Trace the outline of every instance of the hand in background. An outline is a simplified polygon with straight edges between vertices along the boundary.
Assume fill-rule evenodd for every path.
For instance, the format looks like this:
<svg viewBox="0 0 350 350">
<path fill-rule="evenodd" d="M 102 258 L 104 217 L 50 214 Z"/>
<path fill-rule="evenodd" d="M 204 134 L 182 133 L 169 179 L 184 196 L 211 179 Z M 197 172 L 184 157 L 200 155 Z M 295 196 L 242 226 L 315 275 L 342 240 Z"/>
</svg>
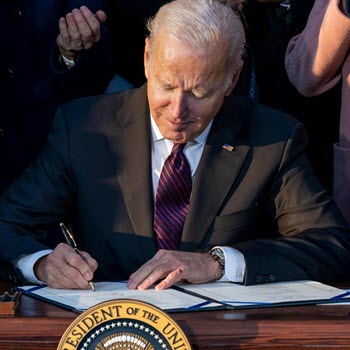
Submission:
<svg viewBox="0 0 350 350">
<path fill-rule="evenodd" d="M 37 278 L 52 288 L 77 289 L 90 289 L 89 281 L 93 280 L 93 275 L 98 266 L 97 262 L 87 252 L 79 251 L 78 255 L 75 250 L 67 244 L 61 242 L 54 250 L 53 252 L 39 259 L 34 266 L 34 272 Z"/>
<path fill-rule="evenodd" d="M 156 285 L 155 289 L 162 290 L 170 287 L 174 284 L 180 281 L 186 281 L 192 283 L 204 283 L 219 279 L 221 275 L 221 267 L 218 261 L 214 260 L 208 253 L 200 253 L 184 252 L 165 250 L 159 250 L 152 259 L 147 262 L 129 277 L 128 287 L 131 289 L 138 289 L 142 290 L 147 289 L 153 284 L 160 280 L 163 280 Z"/>
<path fill-rule="evenodd" d="M 100 40 L 101 30 L 101 23 L 106 22 L 106 13 L 100 10 L 94 14 L 85 6 L 83 6 L 78 9 L 74 9 L 64 17 L 60 18 L 59 25 L 60 33 L 57 38 L 57 44 L 62 55 L 66 57 L 67 59 L 72 60 L 84 50 L 91 48 L 94 44 Z"/>
</svg>

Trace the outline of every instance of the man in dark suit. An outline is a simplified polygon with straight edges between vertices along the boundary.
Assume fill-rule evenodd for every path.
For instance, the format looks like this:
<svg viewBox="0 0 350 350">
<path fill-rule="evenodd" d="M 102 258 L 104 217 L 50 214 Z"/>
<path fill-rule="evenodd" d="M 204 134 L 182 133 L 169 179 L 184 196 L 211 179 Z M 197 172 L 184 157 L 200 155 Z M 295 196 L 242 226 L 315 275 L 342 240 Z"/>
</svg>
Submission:
<svg viewBox="0 0 350 350">
<path fill-rule="evenodd" d="M 56 288 L 88 288 L 90 279 L 129 279 L 129 288 L 145 289 L 160 280 L 156 288 L 163 289 L 182 279 L 192 283 L 222 280 L 251 284 L 303 279 L 331 282 L 345 280 L 349 278 L 350 241 L 344 220 L 330 197 L 317 180 L 304 154 L 306 138 L 303 126 L 291 117 L 243 98 L 229 96 L 239 77 L 244 40 L 244 31 L 238 15 L 229 7 L 217 1 L 189 0 L 176 0 L 161 8 L 149 26 L 150 36 L 146 41 L 144 60 L 147 84 L 139 89 L 117 94 L 81 99 L 65 105 L 58 112 L 46 146 L 36 160 L 2 197 L 0 204 L 1 257 L 14 262 L 29 282 L 44 282 Z M 71 223 L 80 254 L 62 242 L 52 252 L 38 240 L 40 232 L 63 221 Z M 165 220 L 159 210 L 165 200 L 160 193 L 168 191 L 167 181 L 187 184 L 169 199 L 174 205 Z M 173 236 L 183 215 L 185 220 L 181 229 L 181 243 L 172 250 L 160 249 Z M 180 164 L 179 173 L 166 179 L 165 171 Z M 171 150 L 185 145 L 185 149 L 175 155 Z M 192 186 L 190 198 L 185 195 Z"/>
<path fill-rule="evenodd" d="M 254 66 L 256 78 L 256 98 L 258 102 L 290 114 L 304 124 L 308 134 L 309 141 L 306 149 L 306 153 L 320 182 L 331 192 L 333 185 L 333 145 L 339 141 L 339 124 L 341 92 L 341 83 L 337 84 L 333 88 L 319 96 L 310 98 L 301 95 L 289 80 L 285 66 L 286 49 L 291 38 L 301 33 L 305 27 L 311 10 L 316 0 L 248 0 L 246 4 L 245 18 L 247 22 L 247 46 Z"/>
</svg>

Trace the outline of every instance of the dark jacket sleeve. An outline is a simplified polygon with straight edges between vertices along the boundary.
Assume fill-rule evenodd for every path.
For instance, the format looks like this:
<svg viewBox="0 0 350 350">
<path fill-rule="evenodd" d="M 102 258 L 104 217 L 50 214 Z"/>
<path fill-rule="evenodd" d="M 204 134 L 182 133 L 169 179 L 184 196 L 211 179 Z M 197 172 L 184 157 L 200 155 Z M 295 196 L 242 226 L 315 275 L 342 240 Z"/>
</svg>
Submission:
<svg viewBox="0 0 350 350">
<path fill-rule="evenodd" d="M 46 147 L 40 152 L 37 158 L 0 198 L 0 228 L 1 236 L 0 255 L 3 260 L 10 261 L 17 259 L 20 255 L 29 254 L 48 248 L 43 242 L 46 238 L 47 232 L 58 226 L 59 221 L 64 219 L 69 213 L 74 196 L 74 182 L 69 164 L 67 134 L 64 119 L 59 109 L 51 130 Z"/>
</svg>

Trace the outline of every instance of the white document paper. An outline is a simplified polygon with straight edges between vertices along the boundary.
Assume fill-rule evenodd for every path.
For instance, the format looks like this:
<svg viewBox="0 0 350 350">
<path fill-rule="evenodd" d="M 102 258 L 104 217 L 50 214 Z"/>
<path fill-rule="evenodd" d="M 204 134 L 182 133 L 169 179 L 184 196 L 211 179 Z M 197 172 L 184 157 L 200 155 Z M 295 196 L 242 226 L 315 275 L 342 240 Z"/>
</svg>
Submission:
<svg viewBox="0 0 350 350">
<path fill-rule="evenodd" d="M 214 309 L 247 308 L 266 307 L 284 305 L 307 304 L 334 303 L 350 300 L 350 292 L 317 282 L 311 281 L 295 281 L 289 282 L 273 283 L 249 286 L 245 286 L 233 283 L 227 283 L 215 282 L 203 284 L 178 284 L 172 288 L 161 291 L 150 289 L 141 291 L 128 289 L 126 282 L 95 282 L 96 291 L 88 290 L 77 290 L 55 289 L 44 286 L 26 286 L 17 288 L 26 294 L 78 312 L 82 312 L 95 305 L 105 301 L 116 299 L 131 299 L 146 302 L 166 311 L 190 311 Z"/>
<path fill-rule="evenodd" d="M 294 281 L 290 282 L 273 283 L 247 286 L 231 283 L 223 282 L 200 284 L 191 284 L 181 285 L 181 288 L 199 294 L 203 297 L 209 298 L 235 307 L 252 305 L 259 306 L 266 306 L 274 304 L 284 303 L 313 302 L 318 300 L 323 301 L 335 302 L 349 298 L 350 292 L 317 282 L 311 281 Z"/>
<path fill-rule="evenodd" d="M 96 291 L 88 290 L 79 290 L 55 289 L 44 286 L 27 286 L 19 287 L 25 294 L 35 296 L 53 303 L 70 308 L 70 309 L 82 312 L 95 305 L 105 301 L 116 299 L 130 299 L 143 301 L 153 305 L 163 310 L 170 311 L 185 310 L 222 307 L 222 305 L 218 303 L 209 302 L 205 299 L 173 289 L 169 289 L 162 291 L 157 291 L 154 289 L 150 289 L 142 291 L 138 290 L 132 290 L 128 289 L 126 283 L 122 282 L 94 282 Z"/>
</svg>

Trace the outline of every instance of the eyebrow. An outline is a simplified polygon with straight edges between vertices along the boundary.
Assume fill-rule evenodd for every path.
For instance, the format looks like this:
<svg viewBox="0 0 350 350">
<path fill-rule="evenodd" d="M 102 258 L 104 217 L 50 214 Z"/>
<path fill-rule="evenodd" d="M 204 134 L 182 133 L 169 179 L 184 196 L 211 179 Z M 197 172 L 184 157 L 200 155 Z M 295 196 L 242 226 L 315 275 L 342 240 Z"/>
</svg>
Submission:
<svg viewBox="0 0 350 350">
<path fill-rule="evenodd" d="M 208 89 L 210 90 L 200 88 L 199 89 L 195 89 L 191 91 L 194 93 L 196 93 L 203 97 L 210 95 L 212 93 L 213 89 Z"/>
<path fill-rule="evenodd" d="M 210 95 L 212 93 L 213 89 L 208 90 L 204 88 L 195 88 L 191 90 L 184 90 L 185 92 L 194 93 L 192 94 L 197 94 L 203 97 Z M 158 77 L 159 83 L 163 86 L 161 87 L 168 88 L 173 88 L 174 86 L 172 84 L 165 81 L 159 78 Z"/>
</svg>

